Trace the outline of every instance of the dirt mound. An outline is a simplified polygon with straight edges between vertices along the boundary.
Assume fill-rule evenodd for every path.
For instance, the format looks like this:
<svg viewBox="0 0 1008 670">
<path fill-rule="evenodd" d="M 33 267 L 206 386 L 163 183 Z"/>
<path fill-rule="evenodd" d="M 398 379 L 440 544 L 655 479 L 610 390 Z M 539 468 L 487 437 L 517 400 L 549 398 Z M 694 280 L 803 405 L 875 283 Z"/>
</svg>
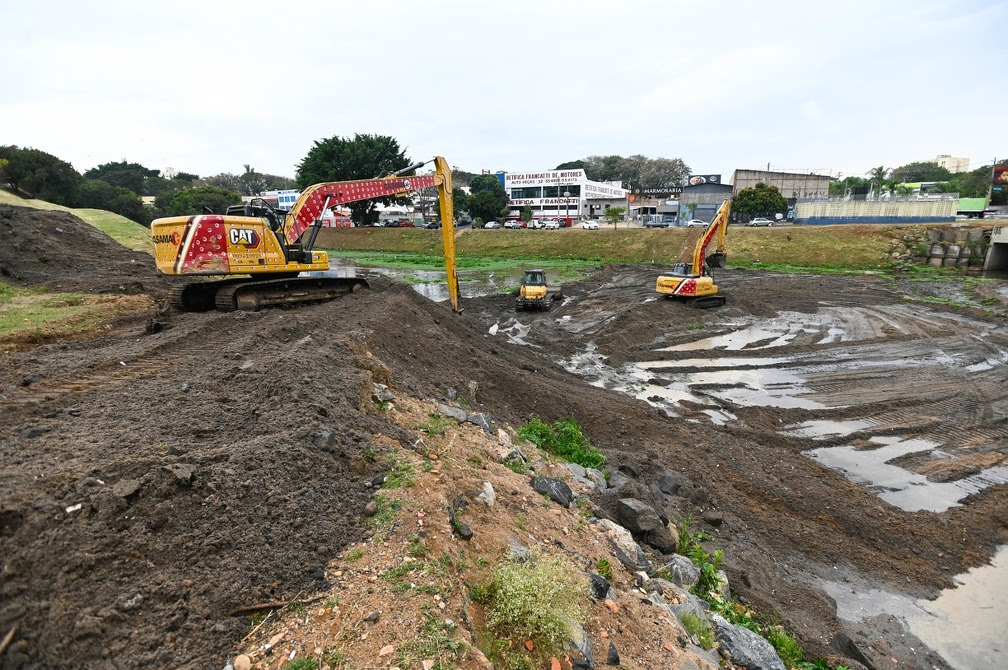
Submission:
<svg viewBox="0 0 1008 670">
<path fill-rule="evenodd" d="M 154 262 L 150 255 L 129 250 L 102 232 L 70 213 L 14 206 L 0 205 L 0 236 L 4 240 L 0 247 L 0 280 L 25 286 L 45 285 L 57 291 L 136 293 L 159 291 L 163 283 L 156 275 Z"/>
</svg>

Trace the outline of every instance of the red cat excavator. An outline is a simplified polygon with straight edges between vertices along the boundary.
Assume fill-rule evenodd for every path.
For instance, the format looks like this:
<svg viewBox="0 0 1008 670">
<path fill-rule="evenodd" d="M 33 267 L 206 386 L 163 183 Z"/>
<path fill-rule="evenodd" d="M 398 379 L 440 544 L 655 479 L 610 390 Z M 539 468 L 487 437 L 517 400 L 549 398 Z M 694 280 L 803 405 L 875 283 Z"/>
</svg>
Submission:
<svg viewBox="0 0 1008 670">
<path fill-rule="evenodd" d="M 458 276 L 456 271 L 451 172 L 445 159 L 439 156 L 434 158 L 435 174 L 405 177 L 427 163 L 421 162 L 382 178 L 315 184 L 304 191 L 289 211 L 277 210 L 261 199 L 228 209 L 226 214 L 205 214 L 157 219 L 151 225 L 157 268 L 160 273 L 178 276 L 221 276 L 222 280 L 192 282 L 173 289 L 170 298 L 172 305 L 185 311 L 234 310 L 255 311 L 261 307 L 325 301 L 369 285 L 364 278 L 326 276 L 320 273 L 329 269 L 328 255 L 313 248 L 326 211 L 349 203 L 389 196 L 404 196 L 413 191 L 431 187 L 437 187 L 443 224 L 441 231 L 450 300 L 454 311 L 460 312 Z"/>
</svg>

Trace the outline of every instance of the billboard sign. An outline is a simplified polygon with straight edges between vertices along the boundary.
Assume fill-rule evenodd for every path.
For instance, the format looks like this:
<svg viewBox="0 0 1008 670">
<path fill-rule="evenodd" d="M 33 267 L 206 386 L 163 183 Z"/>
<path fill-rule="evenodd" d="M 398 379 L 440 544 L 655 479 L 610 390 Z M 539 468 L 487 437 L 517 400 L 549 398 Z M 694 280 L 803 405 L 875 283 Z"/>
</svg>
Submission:
<svg viewBox="0 0 1008 670">
<path fill-rule="evenodd" d="M 721 184 L 721 175 L 717 174 L 709 174 L 707 175 L 690 175 L 688 179 L 688 184 L 691 186 L 697 186 L 705 184 Z"/>
<path fill-rule="evenodd" d="M 999 165 L 994 167 L 993 176 L 993 186 L 1003 186 L 1008 185 L 1008 165 Z"/>
</svg>

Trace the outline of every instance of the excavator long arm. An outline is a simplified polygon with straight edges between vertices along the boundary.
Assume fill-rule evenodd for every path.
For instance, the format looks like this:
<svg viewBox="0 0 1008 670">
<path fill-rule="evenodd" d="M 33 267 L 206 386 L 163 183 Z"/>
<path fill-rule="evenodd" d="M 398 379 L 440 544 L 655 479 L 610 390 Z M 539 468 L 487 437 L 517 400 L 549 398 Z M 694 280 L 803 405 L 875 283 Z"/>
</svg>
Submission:
<svg viewBox="0 0 1008 670">
<path fill-rule="evenodd" d="M 446 160 L 439 155 L 433 159 L 435 166 L 435 175 L 409 176 L 394 175 L 375 179 L 320 183 L 307 188 L 300 196 L 286 216 L 281 233 L 290 245 L 296 243 L 305 231 L 313 226 L 326 209 L 355 202 L 393 196 L 402 196 L 411 192 L 431 187 L 437 187 L 442 221 L 442 237 L 450 302 L 454 311 L 458 313 L 462 311 L 459 302 L 459 281 L 457 273 L 454 228 L 454 220 L 451 172 Z M 412 171 L 422 166 L 423 162 L 400 171 Z"/>
<path fill-rule="evenodd" d="M 730 211 L 730 200 L 725 200 L 695 246 L 692 261 L 691 273 L 698 275 L 702 273 L 704 265 L 707 260 L 707 249 L 716 237 L 717 245 L 714 254 L 711 254 L 711 265 L 715 267 L 724 267 L 726 230 Z"/>
</svg>

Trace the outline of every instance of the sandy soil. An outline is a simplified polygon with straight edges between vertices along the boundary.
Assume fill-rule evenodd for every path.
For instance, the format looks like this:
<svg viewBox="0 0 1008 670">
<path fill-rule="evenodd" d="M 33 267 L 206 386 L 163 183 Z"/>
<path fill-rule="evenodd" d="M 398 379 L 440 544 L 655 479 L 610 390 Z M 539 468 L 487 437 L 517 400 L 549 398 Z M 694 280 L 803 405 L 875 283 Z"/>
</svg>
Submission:
<svg viewBox="0 0 1008 670">
<path fill-rule="evenodd" d="M 905 638 L 892 621 L 844 623 L 819 583 L 825 579 L 931 598 L 968 567 L 984 564 L 1008 536 L 1008 488 L 997 480 L 943 511 L 907 511 L 803 452 L 828 447 L 879 448 L 878 437 L 928 440 L 939 445 L 930 451 L 909 451 L 898 460 L 902 470 L 944 483 L 982 475 L 1005 465 L 1008 405 L 1003 377 L 1008 337 L 1004 293 L 991 286 L 983 305 L 954 308 L 907 299 L 949 289 L 869 278 L 790 276 L 728 270 L 717 276 L 729 303 L 722 309 L 700 311 L 653 296 L 653 269 L 609 266 L 587 280 L 564 288 L 566 302 L 549 313 L 515 316 L 510 295 L 469 300 L 461 317 L 388 280 L 334 302 L 295 310 L 206 315 L 151 311 L 116 321 L 96 339 L 32 347 L 0 357 L 0 635 L 17 627 L 1 667 L 223 667 L 249 632 L 249 620 L 228 613 L 251 603 L 291 600 L 332 589 L 331 559 L 373 532 L 362 512 L 375 495 L 370 483 L 396 452 L 417 445 L 416 418 L 385 410 L 371 399 L 374 382 L 389 384 L 404 404 L 450 397 L 511 427 L 535 414 L 549 421 L 573 416 L 619 471 L 668 518 L 690 517 L 725 554 L 725 566 L 736 598 L 794 630 L 811 658 L 826 657 L 882 668 L 944 668 L 942 661 Z M 0 225 L 18 244 L 0 246 L 0 270 L 8 282 L 99 291 L 146 292 L 163 299 L 168 284 L 154 276 L 153 261 L 128 251 L 66 214 L 0 207 Z M 683 373 L 709 372 L 690 343 L 727 360 L 737 379 L 695 377 L 690 398 L 674 401 L 660 394 Z M 772 378 L 767 388 L 746 381 L 750 372 L 801 369 L 803 383 Z M 673 495 L 657 488 L 666 474 L 677 474 L 683 483 Z M 816 422 L 860 422 L 855 430 L 831 433 Z M 752 394 L 816 402 L 752 403 Z M 384 595 L 366 587 L 354 593 L 363 606 Z M 745 332 L 745 344 L 708 341 Z M 782 357 L 781 363 L 753 362 L 752 357 Z M 660 361 L 679 367 L 637 366 Z"/>
</svg>

